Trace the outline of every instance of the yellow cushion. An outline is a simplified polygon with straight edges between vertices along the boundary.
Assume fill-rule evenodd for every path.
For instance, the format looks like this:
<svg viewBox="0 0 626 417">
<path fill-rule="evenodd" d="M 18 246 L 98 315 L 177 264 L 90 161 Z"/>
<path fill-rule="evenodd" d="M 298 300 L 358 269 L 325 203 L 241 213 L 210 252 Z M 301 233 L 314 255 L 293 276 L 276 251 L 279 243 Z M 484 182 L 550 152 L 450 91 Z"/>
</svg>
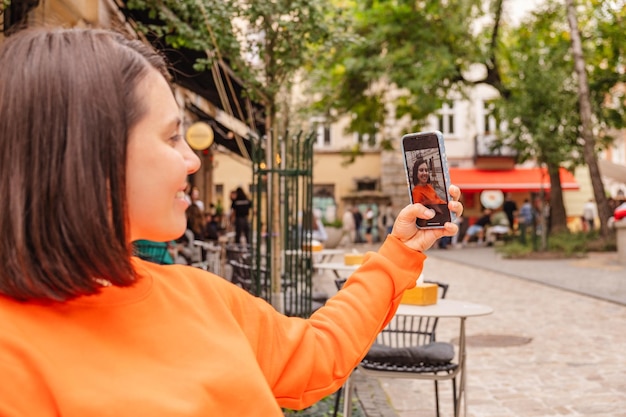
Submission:
<svg viewBox="0 0 626 417">
<path fill-rule="evenodd" d="M 359 265 L 363 263 L 364 254 L 356 253 L 346 253 L 348 254 L 344 254 L 344 261 L 345 265 Z"/>
<path fill-rule="evenodd" d="M 436 304 L 438 299 L 438 285 L 429 283 L 423 283 L 421 284 L 417 284 L 416 287 L 405 291 L 403 294 L 401 301 L 402 304 L 423 305 L 429 305 Z"/>
</svg>

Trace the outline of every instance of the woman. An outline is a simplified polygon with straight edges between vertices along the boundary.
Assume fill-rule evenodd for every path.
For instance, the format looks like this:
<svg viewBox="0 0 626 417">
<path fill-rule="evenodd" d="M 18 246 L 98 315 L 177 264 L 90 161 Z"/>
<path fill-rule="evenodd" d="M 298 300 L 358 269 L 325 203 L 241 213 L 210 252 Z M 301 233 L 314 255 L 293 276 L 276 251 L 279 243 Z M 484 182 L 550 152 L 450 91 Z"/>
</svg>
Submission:
<svg viewBox="0 0 626 417">
<path fill-rule="evenodd" d="M 414 285 L 425 260 L 423 253 L 438 237 L 455 234 L 457 227 L 448 223 L 444 229 L 417 231 L 415 218 L 431 218 L 434 213 L 419 204 L 408 206 L 399 215 L 392 233 L 377 253 L 371 253 L 339 293 L 307 320 L 280 315 L 266 302 L 204 270 L 180 265 L 159 265 L 131 256 L 132 240 L 168 241 L 181 235 L 186 227 L 185 178 L 199 169 L 199 159 L 182 138 L 180 112 L 169 85 L 164 60 L 144 45 L 107 31 L 88 29 L 24 30 L 9 37 L 0 48 L 0 195 L 1 264 L 0 273 L 0 376 L 0 415 L 5 416 L 264 416 L 282 416 L 281 407 L 302 408 L 339 389 L 366 352 L 376 336 L 394 314 L 404 290 Z M 462 204 L 452 201 L 449 209 L 460 212 Z M 451 186 L 451 195 L 458 200 L 459 189 Z"/>
<path fill-rule="evenodd" d="M 412 178 L 414 186 L 412 190 L 413 203 L 420 203 L 426 205 L 446 204 L 445 200 L 440 197 L 435 189 L 431 184 L 430 170 L 427 161 L 420 158 L 414 163 L 412 173 Z"/>
</svg>

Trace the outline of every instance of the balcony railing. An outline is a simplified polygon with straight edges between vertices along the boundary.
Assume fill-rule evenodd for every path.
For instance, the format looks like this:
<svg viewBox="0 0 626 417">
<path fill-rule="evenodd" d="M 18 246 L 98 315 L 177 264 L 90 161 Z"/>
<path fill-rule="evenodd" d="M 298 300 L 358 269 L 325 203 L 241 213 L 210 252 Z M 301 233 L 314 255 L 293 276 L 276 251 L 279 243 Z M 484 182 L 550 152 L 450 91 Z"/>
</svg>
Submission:
<svg viewBox="0 0 626 417">
<path fill-rule="evenodd" d="M 484 169 L 509 169 L 513 168 L 516 162 L 518 154 L 516 150 L 508 146 L 497 145 L 497 138 L 495 134 L 478 134 L 474 139 L 474 163 L 477 168 Z"/>
</svg>

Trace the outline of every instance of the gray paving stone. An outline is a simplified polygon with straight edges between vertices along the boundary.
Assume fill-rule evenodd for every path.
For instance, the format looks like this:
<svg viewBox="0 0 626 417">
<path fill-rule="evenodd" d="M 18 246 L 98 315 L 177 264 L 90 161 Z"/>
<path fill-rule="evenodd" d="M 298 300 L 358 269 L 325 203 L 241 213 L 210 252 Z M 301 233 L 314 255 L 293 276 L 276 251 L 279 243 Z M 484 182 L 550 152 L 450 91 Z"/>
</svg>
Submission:
<svg viewBox="0 0 626 417">
<path fill-rule="evenodd" d="M 553 417 L 626 417 L 626 295 L 626 266 L 616 264 L 612 254 L 593 254 L 586 259 L 570 260 L 515 261 L 501 259 L 492 248 L 429 250 L 424 272 L 426 278 L 450 283 L 449 298 L 490 305 L 494 310 L 493 315 L 467 319 L 467 336 L 479 336 L 477 340 L 493 340 L 507 336 L 530 338 L 530 343 L 514 346 L 485 346 L 468 344 L 468 417 Z M 367 417 L 435 417 L 432 381 L 383 378 L 368 378 L 363 375 L 357 384 L 357 394 Z M 438 341 L 454 341 L 458 336 L 458 320 L 446 319 L 439 322 Z M 452 416 L 450 384 L 442 383 L 439 390 L 443 417 Z M 318 285 L 331 290 L 334 283 L 331 277 L 320 276 Z M 369 248 L 359 245 L 361 251 Z"/>
</svg>

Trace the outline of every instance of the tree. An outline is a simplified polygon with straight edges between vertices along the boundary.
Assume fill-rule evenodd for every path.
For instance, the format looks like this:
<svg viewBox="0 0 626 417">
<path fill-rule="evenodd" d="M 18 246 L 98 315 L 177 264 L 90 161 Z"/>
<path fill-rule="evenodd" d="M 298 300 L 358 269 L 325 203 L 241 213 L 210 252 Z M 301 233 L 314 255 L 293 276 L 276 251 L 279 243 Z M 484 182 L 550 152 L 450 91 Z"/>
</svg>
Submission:
<svg viewBox="0 0 626 417">
<path fill-rule="evenodd" d="M 463 75 L 472 63 L 479 61 L 482 54 L 477 37 L 471 33 L 472 23 L 482 15 L 482 0 L 468 0 L 442 3 L 434 0 L 419 2 L 403 0 L 397 1 L 375 0 L 363 2 L 356 2 L 347 13 L 351 19 L 352 36 L 346 37 L 347 42 L 337 48 L 316 68 L 311 71 L 311 82 L 322 95 L 313 110 L 327 115 L 333 109 L 354 114 L 348 130 L 372 136 L 379 130 L 376 126 L 384 126 L 388 115 L 386 104 L 389 100 L 388 93 L 401 87 L 400 96 L 395 99 L 395 110 L 398 118 L 409 114 L 416 130 L 420 127 L 425 117 L 439 108 L 450 90 L 460 90 L 460 84 L 470 84 Z M 385 145 L 392 138 L 385 138 Z"/>
<path fill-rule="evenodd" d="M 403 93 L 394 103 L 398 116 L 407 115 L 413 120 L 415 129 L 419 128 L 420 122 L 454 94 L 461 97 L 469 86 L 488 84 L 498 91 L 504 104 L 516 92 L 508 112 L 502 113 L 503 119 L 513 130 L 505 139 L 522 151 L 522 158 L 534 158 L 547 165 L 551 180 L 552 213 L 558 228 L 565 228 L 566 219 L 557 167 L 564 162 L 571 168 L 581 163 L 579 136 L 572 128 L 580 125 L 579 120 L 572 119 L 572 97 L 571 56 L 563 40 L 569 38 L 564 13 L 555 14 L 562 6 L 548 3 L 545 8 L 555 20 L 550 26 L 547 21 L 538 22 L 533 30 L 543 32 L 537 34 L 527 33 L 528 40 L 521 51 L 515 42 L 507 42 L 508 33 L 516 31 L 503 20 L 503 0 L 488 2 L 468 0 L 453 2 L 426 1 L 422 2 L 373 0 L 356 4 L 353 10 L 355 41 L 336 51 L 330 72 L 317 77 L 316 81 L 333 87 L 318 104 L 318 110 L 327 110 L 332 107 L 355 115 L 349 130 L 361 132 L 371 127 L 371 120 L 382 125 L 385 119 L 385 107 L 387 90 L 400 88 Z M 624 6 L 620 14 L 610 6 L 610 0 L 594 0 L 594 8 L 587 9 L 588 21 L 595 23 L 596 60 L 604 70 L 591 80 L 595 127 L 602 129 L 623 119 L 623 109 L 609 112 L 601 105 L 607 92 L 619 79 L 619 62 L 623 66 L 624 34 L 615 27 L 624 13 Z M 469 79 L 466 75 L 475 64 L 484 67 L 484 76 L 479 79 Z M 539 105 L 551 112 L 532 116 L 532 106 Z M 523 119 L 512 113 L 516 106 L 528 111 Z M 551 48 L 558 53 L 560 62 L 545 51 Z M 520 29 L 514 36 L 522 37 L 524 27 Z M 524 94 L 532 94 L 528 101 L 524 103 Z M 542 99 L 550 94 L 551 104 Z M 536 85 L 523 86 L 527 81 Z"/>
<path fill-rule="evenodd" d="M 567 231 L 567 222 L 559 171 L 561 166 L 568 163 L 571 168 L 583 162 L 579 157 L 578 128 L 580 121 L 577 109 L 577 95 L 569 57 L 569 35 L 563 22 L 563 11 L 561 6 L 549 4 L 524 21 L 519 27 L 513 28 L 504 37 L 500 55 L 500 61 L 504 70 L 508 95 L 497 101 L 496 105 L 500 120 L 505 121 L 506 127 L 495 145 L 505 145 L 516 149 L 520 163 L 530 159 L 547 168 L 551 185 L 550 202 L 552 230 L 557 231 Z"/>
<path fill-rule="evenodd" d="M 584 158 L 588 166 L 595 199 L 600 220 L 600 225 L 601 235 L 605 237 L 609 236 L 608 220 L 611 214 L 599 169 L 596 151 L 596 142 L 593 130 L 593 116 L 591 98 L 582 43 L 578 25 L 577 15 L 573 0 L 566 0 L 567 18 L 570 27 L 572 51 L 574 59 L 574 66 L 577 77 L 578 87 L 579 108 L 581 123 L 581 134 L 583 141 L 583 152 Z"/>
<path fill-rule="evenodd" d="M 170 45 L 205 51 L 207 59 L 197 63 L 198 70 L 218 66 L 225 67 L 227 57 L 229 65 L 246 84 L 251 95 L 265 105 L 267 141 L 265 149 L 270 197 L 268 203 L 269 220 L 268 227 L 271 236 L 280 236 L 280 210 L 278 173 L 273 172 L 278 152 L 278 137 L 280 129 L 286 122 L 279 120 L 281 93 L 289 89 L 291 80 L 295 73 L 311 59 L 314 53 L 340 39 L 341 19 L 330 3 L 324 0 L 246 0 L 242 1 L 178 0 L 128 0 L 128 7 L 148 10 L 151 16 L 159 20 L 142 28 L 165 38 Z M 280 310 L 282 305 L 280 267 L 281 241 L 275 237 L 272 241 L 271 256 L 268 267 L 272 276 L 272 304 Z M 287 112 L 283 112 L 285 120 Z"/>
</svg>

